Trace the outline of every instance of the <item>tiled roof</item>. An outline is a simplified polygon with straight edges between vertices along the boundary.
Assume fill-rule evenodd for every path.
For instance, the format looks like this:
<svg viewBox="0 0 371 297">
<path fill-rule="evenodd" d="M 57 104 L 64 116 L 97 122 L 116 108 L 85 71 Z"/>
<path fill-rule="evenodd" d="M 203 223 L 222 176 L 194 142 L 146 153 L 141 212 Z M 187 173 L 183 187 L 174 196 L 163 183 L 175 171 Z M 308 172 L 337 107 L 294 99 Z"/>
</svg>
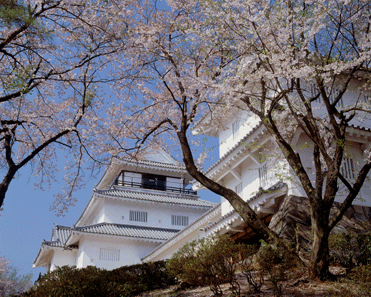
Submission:
<svg viewBox="0 0 371 297">
<path fill-rule="evenodd" d="M 261 121 L 259 121 L 259 123 L 248 133 L 234 146 L 226 152 L 222 158 L 221 158 L 216 162 L 209 168 L 205 171 L 205 174 L 207 174 L 219 164 L 225 159 L 229 157 L 230 153 L 234 151 L 236 149 L 242 144 L 246 142 L 246 141 L 254 132 L 258 130 L 258 129 L 261 125 Z"/>
<path fill-rule="evenodd" d="M 68 237 L 70 236 L 71 232 L 71 228 L 69 227 L 57 225 L 53 228 L 51 239 L 50 241 L 45 241 L 44 239 L 43 245 L 45 245 L 53 247 L 64 247 Z"/>
<path fill-rule="evenodd" d="M 370 132 L 371 132 L 371 128 L 366 127 L 362 127 L 358 125 L 357 126 L 352 124 L 348 126 L 351 128 L 352 128 L 363 131 Z"/>
<path fill-rule="evenodd" d="M 57 225 L 53 228 L 52 232 L 51 241 L 58 241 L 58 240 L 64 244 L 67 240 L 71 233 L 71 228 L 69 227 Z"/>
<path fill-rule="evenodd" d="M 205 171 L 205 174 L 209 173 L 212 169 L 213 169 L 225 159 L 229 156 L 231 152 L 232 152 L 239 147 L 238 146 L 245 142 L 261 125 L 261 123 L 262 125 L 261 120 L 252 130 L 239 141 L 236 145 L 229 149 L 227 153 L 226 152 L 222 158 L 221 158 Z M 363 131 L 370 132 L 371 132 L 371 128 L 364 127 L 352 125 L 349 125 L 350 128 L 352 128 Z"/>
<path fill-rule="evenodd" d="M 110 235 L 124 236 L 136 238 L 141 238 L 163 240 L 167 240 L 179 232 L 179 230 L 158 228 L 137 226 L 116 224 L 110 223 L 102 223 L 93 225 L 81 227 L 76 227 L 71 230 L 78 231 L 86 233 L 103 234 Z"/>
<path fill-rule="evenodd" d="M 146 201 L 167 203 L 187 205 L 191 206 L 206 207 L 214 207 L 215 203 L 199 199 L 191 198 L 186 197 L 188 196 L 164 195 L 152 193 L 148 193 L 135 191 L 125 190 L 114 188 L 115 189 L 103 190 L 95 190 L 95 193 L 108 196 L 124 198 L 140 200 Z"/>
<path fill-rule="evenodd" d="M 251 202 L 259 197 L 265 193 L 268 193 L 282 188 L 286 186 L 287 186 L 285 182 L 280 181 L 273 185 L 269 188 L 265 190 L 265 189 L 260 188 L 258 192 L 249 199 L 247 201 L 248 203 Z M 206 226 L 205 231 L 209 229 L 215 225 L 222 221 L 227 217 L 232 215 L 233 214 L 237 212 L 234 209 L 232 210 L 217 220 L 215 221 L 207 227 Z"/>
<path fill-rule="evenodd" d="M 185 171 L 185 166 L 179 163 L 177 164 L 165 163 L 147 160 L 137 160 L 130 158 L 116 158 L 117 161 L 123 162 L 126 164 L 131 163 L 137 165 L 148 166 L 152 166 L 162 168 L 168 168 Z"/>
</svg>

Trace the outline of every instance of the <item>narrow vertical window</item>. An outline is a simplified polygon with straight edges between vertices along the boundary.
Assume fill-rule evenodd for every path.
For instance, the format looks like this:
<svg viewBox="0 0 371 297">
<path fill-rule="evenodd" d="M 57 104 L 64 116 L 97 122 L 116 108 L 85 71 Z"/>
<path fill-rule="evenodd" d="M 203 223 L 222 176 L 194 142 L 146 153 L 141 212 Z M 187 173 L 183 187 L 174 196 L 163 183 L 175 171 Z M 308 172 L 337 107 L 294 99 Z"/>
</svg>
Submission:
<svg viewBox="0 0 371 297">
<path fill-rule="evenodd" d="M 326 89 L 327 95 L 329 99 L 330 103 L 333 103 L 336 99 L 339 94 L 340 94 L 340 90 L 336 88 L 332 88 L 328 87 Z M 339 107 L 342 108 L 344 107 L 343 98 L 340 98 L 340 99 L 336 105 L 339 109 Z"/>
<path fill-rule="evenodd" d="M 347 179 L 353 179 L 355 178 L 354 163 L 354 162 L 352 158 L 344 158 L 342 162 L 342 164 L 340 170 L 341 174 Z"/>
<path fill-rule="evenodd" d="M 366 103 L 370 102 L 371 100 L 371 95 L 363 94 L 362 98 L 363 100 L 362 101 Z"/>
<path fill-rule="evenodd" d="M 189 218 L 188 216 L 172 215 L 171 218 L 171 223 L 172 225 L 183 226 L 188 226 L 189 222 Z"/>
<path fill-rule="evenodd" d="M 99 260 L 110 261 L 119 261 L 120 259 L 120 250 L 110 249 L 108 249 L 100 248 Z"/>
<path fill-rule="evenodd" d="M 147 222 L 148 220 L 148 214 L 147 212 L 137 211 L 130 211 L 129 215 L 129 219 L 130 221 Z"/>
<path fill-rule="evenodd" d="M 264 188 L 267 184 L 268 176 L 268 169 L 266 164 L 263 165 L 263 166 L 259 168 L 259 173 L 260 187 Z"/>
<path fill-rule="evenodd" d="M 239 196 L 242 192 L 242 183 L 239 183 L 239 184 L 235 186 L 235 191 Z"/>
<path fill-rule="evenodd" d="M 235 120 L 237 121 L 233 122 L 232 127 L 233 139 L 236 139 L 239 135 L 239 131 L 240 125 L 239 120 Z"/>
</svg>

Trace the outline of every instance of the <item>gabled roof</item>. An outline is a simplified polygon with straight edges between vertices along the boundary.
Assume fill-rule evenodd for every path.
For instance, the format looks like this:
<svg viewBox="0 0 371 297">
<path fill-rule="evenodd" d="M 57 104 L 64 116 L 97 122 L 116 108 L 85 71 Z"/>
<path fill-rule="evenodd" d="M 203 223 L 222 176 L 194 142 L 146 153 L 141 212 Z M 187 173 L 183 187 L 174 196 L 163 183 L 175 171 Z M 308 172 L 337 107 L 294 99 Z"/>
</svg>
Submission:
<svg viewBox="0 0 371 297">
<path fill-rule="evenodd" d="M 71 228 L 69 227 L 57 225 L 53 228 L 52 233 L 51 240 L 49 241 L 45 241 L 41 244 L 48 246 L 53 247 L 64 247 L 67 240 L 71 233 Z"/>
<path fill-rule="evenodd" d="M 128 237 L 144 239 L 167 240 L 179 232 L 179 230 L 173 229 L 158 228 L 128 225 L 109 223 L 99 223 L 94 225 L 79 227 L 75 227 L 71 229 L 72 233 L 69 239 L 76 232 L 95 234 L 110 235 Z"/>
<path fill-rule="evenodd" d="M 106 197 L 110 197 L 130 199 L 153 202 L 168 203 L 181 205 L 202 207 L 209 208 L 215 206 L 215 203 L 199 199 L 197 200 L 198 196 L 184 194 L 180 195 L 163 194 L 151 192 L 140 192 L 136 189 L 137 190 L 128 190 L 113 188 L 114 189 L 102 190 L 95 190 L 95 195 L 102 195 Z"/>
<path fill-rule="evenodd" d="M 53 252 L 53 250 L 58 249 L 68 250 L 72 251 L 78 248 L 74 245 L 66 246 L 66 242 L 71 234 L 71 228 L 64 226 L 57 225 L 53 228 L 50 242 L 44 240 L 38 253 L 38 254 L 33 262 L 33 267 L 46 266 Z"/>
<path fill-rule="evenodd" d="M 70 231 L 70 227 L 58 225 L 57 225 L 53 228 L 51 240 L 54 241 L 60 240 L 62 243 L 65 243 L 71 232 Z"/>
<path fill-rule="evenodd" d="M 157 261 L 153 259 L 158 256 L 158 255 L 165 252 L 178 244 L 182 241 L 185 243 L 192 240 L 196 239 L 203 231 L 203 226 L 208 224 L 215 219 L 220 217 L 221 213 L 221 203 L 218 203 L 212 208 L 206 212 L 191 224 L 186 227 L 182 230 L 177 233 L 171 238 L 167 241 L 163 243 L 141 259 L 144 262 L 153 261 Z"/>
<path fill-rule="evenodd" d="M 205 171 L 205 174 L 208 174 L 221 163 L 226 159 L 229 158 L 232 152 L 237 150 L 240 146 L 245 144 L 248 139 L 261 127 L 263 127 L 261 120 L 256 126 L 251 129 L 242 139 L 231 148 L 216 162 L 209 168 Z"/>
<path fill-rule="evenodd" d="M 260 188 L 258 192 L 247 200 L 246 202 L 249 203 L 253 202 L 255 200 L 264 194 L 270 194 L 275 191 L 281 189 L 288 186 L 287 185 L 287 184 L 281 181 L 279 181 L 267 189 L 264 189 Z M 205 231 L 209 230 L 209 229 L 218 224 L 222 221 L 226 219 L 228 217 L 233 216 L 231 215 L 236 214 L 239 216 L 234 208 L 233 210 L 232 210 L 217 220 L 208 225 L 205 229 Z"/>
<path fill-rule="evenodd" d="M 173 166 L 178 167 L 176 168 L 183 167 L 184 169 L 184 165 L 182 165 L 177 161 L 170 155 L 161 149 L 154 150 L 150 149 L 147 149 L 144 153 L 144 157 L 139 159 L 125 158 L 123 158 L 123 160 L 128 161 L 133 161 L 136 163 L 141 163 L 150 165 L 154 164 L 158 164 L 160 166 Z"/>
<path fill-rule="evenodd" d="M 95 187 L 98 189 L 105 189 L 109 188 L 122 170 L 137 172 L 152 173 L 169 176 L 180 177 L 184 178 L 185 182 L 188 183 L 192 179 L 190 175 L 186 170 L 184 165 L 178 162 L 163 150 L 155 151 L 149 150 L 144 153 L 144 157 L 136 159 L 125 157 L 121 158 L 117 157 L 112 157 L 111 162 L 100 180 Z"/>
</svg>

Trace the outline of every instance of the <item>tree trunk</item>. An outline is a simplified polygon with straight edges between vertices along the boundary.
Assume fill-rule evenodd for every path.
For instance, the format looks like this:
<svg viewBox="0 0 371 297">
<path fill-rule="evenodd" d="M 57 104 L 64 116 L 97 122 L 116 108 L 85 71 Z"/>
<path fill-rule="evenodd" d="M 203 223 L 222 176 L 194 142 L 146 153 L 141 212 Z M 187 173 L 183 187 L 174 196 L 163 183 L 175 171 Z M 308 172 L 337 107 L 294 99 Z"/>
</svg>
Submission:
<svg viewBox="0 0 371 297">
<path fill-rule="evenodd" d="M 329 271 L 329 251 L 328 240 L 330 231 L 327 225 L 312 221 L 312 228 L 313 240 L 310 260 L 309 267 L 309 274 L 310 278 L 324 280 L 328 279 L 331 275 Z"/>
<path fill-rule="evenodd" d="M 15 169 L 8 169 L 8 173 L 5 176 L 3 180 L 0 184 L 0 209 L 3 205 L 4 199 L 9 186 L 17 171 L 17 169 L 13 168 Z"/>
</svg>

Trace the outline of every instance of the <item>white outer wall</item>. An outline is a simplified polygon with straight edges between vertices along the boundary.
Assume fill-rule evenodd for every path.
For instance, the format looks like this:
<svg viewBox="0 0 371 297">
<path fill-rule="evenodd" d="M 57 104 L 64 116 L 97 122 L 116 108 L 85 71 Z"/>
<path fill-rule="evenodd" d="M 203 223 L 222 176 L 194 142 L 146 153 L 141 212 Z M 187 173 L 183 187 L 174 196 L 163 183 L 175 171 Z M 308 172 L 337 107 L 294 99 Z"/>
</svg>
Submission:
<svg viewBox="0 0 371 297">
<path fill-rule="evenodd" d="M 52 271 L 59 267 L 67 265 L 71 266 L 76 265 L 76 250 L 69 250 L 55 249 L 50 263 L 50 271 Z"/>
<path fill-rule="evenodd" d="M 192 225 L 186 228 L 161 246 L 143 259 L 143 262 L 152 262 L 154 261 L 170 259 L 172 255 L 182 247 L 186 243 L 196 239 L 208 236 L 204 229 L 209 226 L 210 222 L 214 222 L 221 218 L 220 206 L 218 206 L 200 218 Z"/>
<path fill-rule="evenodd" d="M 83 268 L 89 266 L 94 266 L 110 270 L 123 266 L 137 264 L 141 263 L 141 259 L 161 243 L 157 243 L 146 241 L 136 241 L 128 239 L 107 237 L 89 236 L 80 240 L 78 257 L 77 260 L 77 268 Z M 100 260 L 100 248 L 118 250 L 120 251 L 120 257 L 119 261 Z"/>
<path fill-rule="evenodd" d="M 177 230 L 181 230 L 185 226 L 171 225 L 171 215 L 180 215 L 189 217 L 189 224 L 190 224 L 202 215 L 205 211 L 205 209 L 187 207 L 183 207 L 178 205 L 171 205 L 164 203 L 154 203 L 131 201 L 122 201 L 111 199 L 106 199 L 102 207 L 100 214 L 93 223 L 94 224 L 103 222 L 141 226 L 176 229 Z M 144 211 L 148 212 L 148 221 L 146 222 L 129 221 L 129 215 L 131 210 L 134 211 Z"/>
<path fill-rule="evenodd" d="M 201 238 L 206 236 L 204 231 L 201 231 L 198 227 L 198 229 L 193 231 L 183 238 L 175 243 L 164 251 L 153 257 L 151 257 L 150 261 L 152 262 L 161 260 L 165 260 L 170 259 L 172 255 L 176 252 L 188 242 L 189 242 L 196 239 Z M 203 228 L 209 225 L 205 222 L 201 227 Z M 143 261 L 147 262 L 145 259 Z"/>
<path fill-rule="evenodd" d="M 166 186 L 169 187 L 179 188 L 183 188 L 183 180 L 181 178 L 167 177 L 166 180 Z"/>
<path fill-rule="evenodd" d="M 219 132 L 219 154 L 221 158 L 258 124 L 258 118 L 254 115 L 251 116 L 251 112 L 244 111 L 245 116 L 240 115 L 242 112 L 234 118 L 226 125 L 227 129 Z M 221 180 L 222 184 L 233 190 L 238 183 L 242 182 L 242 197 L 245 201 L 255 195 L 259 189 L 260 184 L 259 177 L 259 167 L 265 164 L 258 164 L 249 158 L 243 162 L 234 170 L 240 175 L 241 181 L 236 178 L 233 174 L 229 173 Z M 269 183 L 263 188 L 265 189 L 277 182 L 280 178 L 275 178 L 275 173 L 281 174 L 281 179 L 288 185 L 288 195 L 306 196 L 306 194 L 297 178 L 285 160 L 275 163 L 274 170 L 269 169 Z M 314 184 L 313 146 L 311 146 L 308 138 L 302 133 L 295 145 L 302 159 L 303 164 Z M 346 154 L 350 154 L 356 165 L 356 170 L 360 170 L 362 162 L 366 157 L 359 143 L 349 142 L 346 148 Z M 371 206 L 371 175 L 370 172 L 358 197 L 353 204 L 365 206 Z M 344 96 L 344 106 L 355 103 L 359 98 L 357 90 L 357 84 L 350 85 L 349 91 Z M 246 120 L 246 122 L 240 126 L 238 138 L 233 139 L 232 124 L 238 117 L 241 121 Z M 229 203 L 222 196 L 221 200 L 222 204 L 222 216 L 233 210 Z M 346 191 L 344 185 L 340 183 L 340 188 L 337 196 L 336 201 L 340 202 L 344 200 Z M 359 118 L 357 120 L 353 120 L 351 124 L 360 125 L 367 128 L 371 128 L 371 124 L 370 120 L 361 122 Z M 321 115 L 321 108 L 316 112 Z M 259 161 L 259 155 L 254 158 Z M 268 164 L 268 168 L 272 166 Z M 285 167 L 285 170 L 280 169 Z"/>
<path fill-rule="evenodd" d="M 255 115 L 248 111 L 242 112 L 236 112 L 235 116 L 231 122 L 227 124 L 227 129 L 219 132 L 219 158 L 221 158 L 234 146 L 246 135 L 259 123 L 259 118 Z M 240 126 L 238 130 L 238 135 L 234 140 L 233 137 L 232 128 L 233 122 L 239 118 Z"/>
<path fill-rule="evenodd" d="M 246 201 L 254 196 L 258 192 L 261 185 L 259 177 L 259 169 L 264 163 L 259 165 L 254 161 L 250 158 L 248 158 L 238 166 L 237 170 L 240 174 L 241 181 L 239 180 L 233 175 L 229 173 L 222 180 L 222 184 L 235 191 L 236 186 L 240 183 L 242 183 L 242 193 L 239 195 Z M 276 176 L 277 171 L 283 168 L 286 162 L 282 161 L 283 162 L 277 162 L 273 165 L 268 164 L 268 178 L 263 188 L 267 189 L 277 183 L 279 180 Z M 221 197 L 222 206 L 222 216 L 228 213 L 233 210 L 233 209 L 229 202 L 225 198 Z"/>
<path fill-rule="evenodd" d="M 303 161 L 303 164 L 306 169 L 313 184 L 314 184 L 315 178 L 314 171 L 315 171 L 313 159 L 313 147 L 310 143 L 309 139 L 304 135 L 298 140 L 297 147 L 301 147 L 298 151 Z M 355 174 L 357 175 L 363 164 L 366 157 L 362 149 L 361 143 L 347 142 L 345 151 L 346 157 L 350 157 L 354 163 Z M 370 181 L 371 173 L 369 173 L 361 190 L 359 194 L 353 204 L 358 205 L 367 206 L 371 206 L 371 183 Z M 348 191 L 343 184 L 339 181 L 338 185 L 339 189 L 335 201 L 342 202 L 345 198 Z M 306 196 L 304 191 L 301 187 L 299 182 L 292 182 L 292 190 L 303 194 L 303 196 Z M 354 182 L 353 180 L 349 180 L 350 184 Z"/>
<path fill-rule="evenodd" d="M 344 94 L 342 100 L 344 107 L 351 106 L 356 104 L 359 106 L 361 105 L 364 99 L 364 95 L 370 96 L 371 94 L 369 90 L 364 94 L 360 92 L 359 88 L 360 86 L 360 82 L 356 80 L 353 80 L 348 87 L 347 91 Z M 371 128 L 371 121 L 368 116 L 364 113 L 358 112 L 356 116 L 352 120 L 350 123 L 352 125 L 364 127 Z M 320 99 L 314 102 L 317 103 L 318 109 L 316 110 L 314 109 L 317 115 L 321 117 L 325 116 L 325 109 Z M 368 117 L 368 119 L 365 118 Z"/>
</svg>

